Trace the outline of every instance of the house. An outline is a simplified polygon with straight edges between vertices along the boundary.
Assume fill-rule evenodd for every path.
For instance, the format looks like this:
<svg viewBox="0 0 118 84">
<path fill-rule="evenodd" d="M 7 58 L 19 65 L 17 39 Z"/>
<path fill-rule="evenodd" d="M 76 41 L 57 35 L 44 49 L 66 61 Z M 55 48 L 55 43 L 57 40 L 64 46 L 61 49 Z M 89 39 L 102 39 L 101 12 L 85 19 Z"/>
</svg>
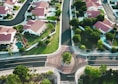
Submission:
<svg viewBox="0 0 118 84">
<path fill-rule="evenodd" d="M 12 28 L 8 28 L 2 27 L 0 29 L 0 44 L 10 44 L 14 42 L 14 38 L 16 33 L 16 30 Z"/>
<path fill-rule="evenodd" d="M 51 0 L 41 0 L 39 1 L 51 2 Z M 33 0 L 33 2 L 36 2 L 40 0 L 38 0 Z"/>
<path fill-rule="evenodd" d="M 46 28 L 46 23 L 40 20 L 32 21 L 34 20 L 29 20 L 26 25 L 23 26 L 24 30 L 24 32 L 22 33 L 28 32 L 35 35 L 39 35 L 40 37 L 40 35 L 47 27 Z"/>
<path fill-rule="evenodd" d="M 113 25 L 113 23 L 109 20 L 105 18 L 103 22 L 103 23 L 112 27 Z"/>
<path fill-rule="evenodd" d="M 7 16 L 7 15 L 8 9 L 7 11 L 6 7 L 2 6 L 0 6 L 0 16 L 2 17 L 3 16 Z"/>
<path fill-rule="evenodd" d="M 111 30 L 112 28 L 112 27 L 104 23 L 104 22 L 99 21 L 95 23 L 93 27 L 98 29 L 102 32 L 100 33 L 104 33 L 103 34 Z"/>
<path fill-rule="evenodd" d="M 93 10 L 97 11 L 98 9 L 102 9 L 102 5 L 96 0 L 86 0 L 86 4 L 87 10 L 92 11 Z"/>
<path fill-rule="evenodd" d="M 99 10 L 95 11 L 94 10 L 92 11 L 86 11 L 86 17 L 90 18 L 94 18 L 98 16 L 99 14 L 100 16 L 100 11 Z"/>
<path fill-rule="evenodd" d="M 42 1 L 38 2 L 34 2 L 32 6 L 34 7 L 34 10 L 30 11 L 33 12 L 31 13 L 37 16 L 37 18 L 42 19 L 46 18 L 46 16 L 48 12 L 49 5 L 48 2 Z"/>
<path fill-rule="evenodd" d="M 36 9 L 32 10 L 32 14 L 33 14 L 39 18 L 42 19 L 44 19 L 46 14 L 44 8 L 34 8 Z"/>
<path fill-rule="evenodd" d="M 13 9 L 13 7 L 17 2 L 17 0 L 6 0 L 4 4 L 4 6 L 11 10 Z"/>
</svg>

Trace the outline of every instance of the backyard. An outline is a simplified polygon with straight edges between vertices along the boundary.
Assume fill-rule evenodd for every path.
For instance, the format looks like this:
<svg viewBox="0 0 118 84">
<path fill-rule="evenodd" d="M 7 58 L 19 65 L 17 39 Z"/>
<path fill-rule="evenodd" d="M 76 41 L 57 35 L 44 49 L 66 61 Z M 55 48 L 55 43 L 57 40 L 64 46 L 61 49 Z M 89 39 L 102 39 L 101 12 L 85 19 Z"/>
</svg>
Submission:
<svg viewBox="0 0 118 84">
<path fill-rule="evenodd" d="M 56 30 L 56 34 L 53 35 L 55 36 L 52 36 L 50 43 L 47 45 L 42 46 L 38 46 L 24 53 L 25 54 L 31 55 L 36 54 L 48 54 L 53 52 L 57 50 L 59 45 L 59 34 L 60 26 L 59 28 L 60 23 L 58 21 L 55 29 Z M 50 34 L 46 33 L 43 35 L 43 33 L 41 37 L 38 37 L 38 39 L 35 39 L 39 41 L 44 37 Z M 29 40 L 32 42 L 32 40 L 35 40 L 33 39 Z M 30 44 L 32 44 L 31 42 Z M 37 38 L 37 37 L 36 36 L 36 38 Z"/>
</svg>

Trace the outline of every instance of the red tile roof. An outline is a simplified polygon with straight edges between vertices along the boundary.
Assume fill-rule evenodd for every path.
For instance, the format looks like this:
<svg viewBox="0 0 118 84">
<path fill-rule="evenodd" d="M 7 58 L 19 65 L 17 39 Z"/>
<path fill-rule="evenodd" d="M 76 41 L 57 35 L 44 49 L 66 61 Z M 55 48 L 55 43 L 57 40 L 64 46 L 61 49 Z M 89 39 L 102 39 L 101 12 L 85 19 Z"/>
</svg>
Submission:
<svg viewBox="0 0 118 84">
<path fill-rule="evenodd" d="M 31 25 L 24 25 L 23 28 L 24 30 L 29 29 Z"/>
<path fill-rule="evenodd" d="M 100 21 L 99 21 L 95 23 L 94 27 L 100 29 L 98 30 L 102 30 L 102 31 L 106 32 L 110 29 L 112 28 L 108 25 Z"/>
<path fill-rule="evenodd" d="M 14 0 L 6 0 L 5 4 L 6 3 L 12 5 L 14 4 L 13 1 Z"/>
<path fill-rule="evenodd" d="M 100 11 L 86 11 L 89 18 L 93 17 L 97 17 L 100 13 Z"/>
<path fill-rule="evenodd" d="M 7 13 L 7 9 L 6 11 L 4 6 L 0 6 L 0 14 L 6 14 Z"/>
<path fill-rule="evenodd" d="M 90 7 L 95 6 L 93 7 L 97 7 L 100 6 L 99 2 L 98 4 L 96 0 L 86 0 L 86 4 L 87 8 Z"/>
<path fill-rule="evenodd" d="M 106 19 L 102 22 L 110 26 L 113 26 L 113 23 L 111 22 L 107 19 Z"/>
<path fill-rule="evenodd" d="M 3 32 L 10 33 L 16 32 L 16 30 L 12 28 L 8 28 L 2 27 L 0 29 L 0 33 L 5 33 Z"/>
<path fill-rule="evenodd" d="M 0 41 L 10 41 L 11 39 L 11 34 L 5 34 L 7 35 L 3 34 L 0 34 Z"/>
<path fill-rule="evenodd" d="M 31 25 L 36 21 L 31 20 L 28 20 L 27 24 L 30 25 Z"/>
<path fill-rule="evenodd" d="M 44 16 L 44 8 L 37 8 L 33 10 L 32 9 L 32 14 L 35 14 L 37 16 Z"/>
<path fill-rule="evenodd" d="M 38 9 L 39 7 L 42 8 L 48 8 L 49 6 L 48 2 L 42 1 L 38 2 L 33 3 L 34 6 L 35 4 Z"/>
<path fill-rule="evenodd" d="M 44 24 L 45 26 L 45 22 L 38 20 L 36 21 L 32 24 L 30 25 L 24 25 L 24 29 L 30 29 L 35 32 L 37 32 Z"/>
</svg>

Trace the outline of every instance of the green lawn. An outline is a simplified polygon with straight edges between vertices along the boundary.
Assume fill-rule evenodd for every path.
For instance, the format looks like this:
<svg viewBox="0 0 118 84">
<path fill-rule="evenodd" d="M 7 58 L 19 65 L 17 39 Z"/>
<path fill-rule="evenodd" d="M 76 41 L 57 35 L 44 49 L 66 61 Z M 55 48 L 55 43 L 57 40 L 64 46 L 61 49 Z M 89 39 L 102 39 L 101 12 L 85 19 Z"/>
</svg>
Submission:
<svg viewBox="0 0 118 84">
<path fill-rule="evenodd" d="M 58 49 L 59 43 L 59 33 L 60 27 L 60 23 L 58 22 L 56 26 L 56 33 L 51 40 L 51 42 L 46 46 L 38 47 L 34 48 L 27 52 L 24 53 L 28 55 L 41 54 L 47 54 L 52 53 Z M 42 37 L 43 37 L 43 36 L 42 35 Z"/>
<path fill-rule="evenodd" d="M 17 10 L 21 7 L 19 6 L 15 6 L 14 5 L 13 10 Z"/>
<path fill-rule="evenodd" d="M 114 39 L 113 42 L 113 46 L 118 46 L 118 39 Z"/>
<path fill-rule="evenodd" d="M 24 36 L 28 41 L 28 44 L 29 46 L 34 44 L 38 42 L 42 39 L 47 36 L 51 33 L 51 30 L 49 28 L 44 31 L 46 32 L 42 32 L 44 33 L 40 36 L 34 35 L 29 33 L 25 33 Z M 31 37 L 31 38 L 30 39 L 30 37 Z"/>
</svg>

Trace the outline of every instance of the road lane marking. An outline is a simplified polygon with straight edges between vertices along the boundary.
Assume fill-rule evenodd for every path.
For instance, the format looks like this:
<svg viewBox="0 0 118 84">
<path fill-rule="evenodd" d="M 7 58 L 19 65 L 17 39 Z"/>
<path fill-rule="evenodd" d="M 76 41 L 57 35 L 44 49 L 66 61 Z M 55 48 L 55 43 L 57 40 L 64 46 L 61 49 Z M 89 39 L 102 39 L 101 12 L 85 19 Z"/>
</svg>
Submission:
<svg viewBox="0 0 118 84">
<path fill-rule="evenodd" d="M 46 62 L 44 61 L 31 61 L 29 62 L 20 62 L 14 63 L 4 64 L 7 65 L 12 65 L 25 63 L 30 63 L 41 62 Z"/>
</svg>

